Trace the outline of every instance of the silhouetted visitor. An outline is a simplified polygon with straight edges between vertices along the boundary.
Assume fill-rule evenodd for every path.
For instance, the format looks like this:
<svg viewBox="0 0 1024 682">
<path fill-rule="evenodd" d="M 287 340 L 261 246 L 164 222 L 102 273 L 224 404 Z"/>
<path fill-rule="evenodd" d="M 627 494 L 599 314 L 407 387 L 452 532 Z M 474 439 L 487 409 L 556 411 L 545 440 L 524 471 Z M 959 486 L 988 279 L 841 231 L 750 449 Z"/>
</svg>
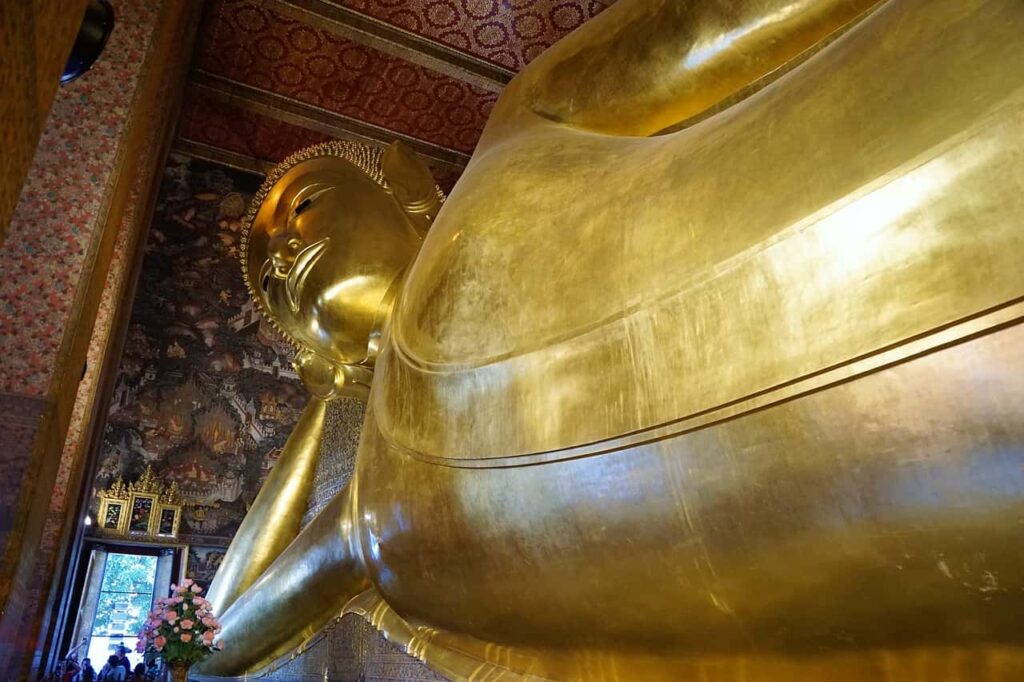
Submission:
<svg viewBox="0 0 1024 682">
<path fill-rule="evenodd" d="M 100 672 L 98 679 L 101 682 L 126 682 L 127 676 L 124 668 L 121 664 L 117 655 L 111 655 L 106 663 Z"/>
<path fill-rule="evenodd" d="M 124 669 L 126 681 L 132 677 L 132 665 L 127 655 L 130 649 L 122 644 L 116 648 L 116 651 L 119 665 Z"/>
<path fill-rule="evenodd" d="M 91 664 L 91 659 L 87 657 L 82 660 L 81 667 L 71 680 L 71 682 L 94 682 L 96 679 L 96 673 Z"/>
</svg>

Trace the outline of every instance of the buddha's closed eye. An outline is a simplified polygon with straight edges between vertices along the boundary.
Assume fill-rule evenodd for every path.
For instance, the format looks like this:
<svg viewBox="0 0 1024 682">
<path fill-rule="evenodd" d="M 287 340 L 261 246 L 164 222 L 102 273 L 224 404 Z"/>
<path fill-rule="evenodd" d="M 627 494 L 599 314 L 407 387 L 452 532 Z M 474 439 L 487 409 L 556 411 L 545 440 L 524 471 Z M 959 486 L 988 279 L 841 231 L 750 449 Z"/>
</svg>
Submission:
<svg viewBox="0 0 1024 682">
<path fill-rule="evenodd" d="M 268 248 L 268 262 L 272 266 L 268 269 L 265 265 L 266 275 L 261 277 L 261 287 L 265 294 L 269 289 L 269 277 L 287 280 L 291 271 L 297 260 L 307 247 L 302 237 L 301 231 L 296 224 L 297 219 L 315 203 L 322 195 L 332 190 L 333 186 L 315 185 L 300 195 L 289 217 L 284 231 L 271 238 Z"/>
</svg>

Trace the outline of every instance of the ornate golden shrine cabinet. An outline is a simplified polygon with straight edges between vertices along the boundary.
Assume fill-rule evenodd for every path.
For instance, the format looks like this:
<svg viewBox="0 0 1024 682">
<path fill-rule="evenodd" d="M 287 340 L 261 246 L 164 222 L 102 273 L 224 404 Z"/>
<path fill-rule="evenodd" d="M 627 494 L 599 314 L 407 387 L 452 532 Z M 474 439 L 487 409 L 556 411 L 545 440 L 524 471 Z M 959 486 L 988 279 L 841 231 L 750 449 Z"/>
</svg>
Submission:
<svg viewBox="0 0 1024 682">
<path fill-rule="evenodd" d="M 98 492 L 97 534 L 101 536 L 126 536 L 135 539 L 158 540 L 174 540 L 177 536 L 183 508 L 183 500 L 176 483 L 166 485 L 155 478 L 151 467 L 147 466 L 140 479 L 126 485 L 120 477 L 109 487 Z"/>
<path fill-rule="evenodd" d="M 207 668 L 220 675 L 254 669 L 295 648 L 341 612 L 358 612 L 451 679 L 660 680 L 1018 680 L 1024 675 L 1020 614 L 1024 608 L 1024 267 L 1024 163 L 1024 5 L 1017 0 L 752 0 L 689 2 L 622 0 L 532 63 L 505 91 L 464 176 L 442 208 L 421 164 L 399 146 L 382 155 L 349 145 L 318 147 L 288 161 L 269 178 L 250 215 L 245 271 L 255 299 L 300 350 L 299 371 L 315 397 L 241 529 L 210 594 L 224 613 L 226 648 Z M 346 489 L 301 533 L 297 531 L 323 425 L 324 401 L 345 393 L 369 400 L 355 474 Z"/>
</svg>

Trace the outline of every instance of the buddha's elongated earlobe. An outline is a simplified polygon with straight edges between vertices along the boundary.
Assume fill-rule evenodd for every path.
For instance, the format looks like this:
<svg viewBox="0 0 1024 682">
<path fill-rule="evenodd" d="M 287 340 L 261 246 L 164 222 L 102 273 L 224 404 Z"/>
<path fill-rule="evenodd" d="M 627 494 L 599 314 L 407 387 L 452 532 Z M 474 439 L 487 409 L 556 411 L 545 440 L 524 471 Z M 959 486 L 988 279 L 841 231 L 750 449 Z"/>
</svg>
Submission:
<svg viewBox="0 0 1024 682">
<path fill-rule="evenodd" d="M 383 173 L 388 187 L 395 199 L 409 216 L 420 232 L 425 234 L 441 206 L 441 200 L 433 177 L 428 167 L 419 156 L 404 143 L 396 141 L 385 150 L 381 161 Z"/>
</svg>

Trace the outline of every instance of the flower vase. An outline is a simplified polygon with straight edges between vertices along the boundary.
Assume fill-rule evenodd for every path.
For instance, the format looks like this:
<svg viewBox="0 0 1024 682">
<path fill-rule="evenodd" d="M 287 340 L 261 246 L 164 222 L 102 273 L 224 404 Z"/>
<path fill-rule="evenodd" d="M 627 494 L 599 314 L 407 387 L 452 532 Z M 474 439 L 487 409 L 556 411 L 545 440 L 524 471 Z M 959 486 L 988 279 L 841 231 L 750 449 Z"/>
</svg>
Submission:
<svg viewBox="0 0 1024 682">
<path fill-rule="evenodd" d="M 189 670 L 192 663 L 181 661 L 176 661 L 167 663 L 167 682 L 188 682 Z"/>
</svg>

